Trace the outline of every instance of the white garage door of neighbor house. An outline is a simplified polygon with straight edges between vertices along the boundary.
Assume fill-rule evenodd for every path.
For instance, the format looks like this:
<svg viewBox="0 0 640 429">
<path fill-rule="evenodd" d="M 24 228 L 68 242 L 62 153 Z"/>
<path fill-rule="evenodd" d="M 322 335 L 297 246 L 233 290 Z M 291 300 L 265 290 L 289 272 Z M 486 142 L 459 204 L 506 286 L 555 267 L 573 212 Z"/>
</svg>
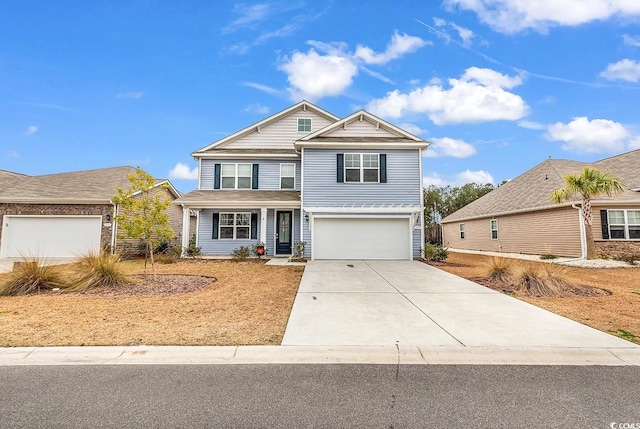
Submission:
<svg viewBox="0 0 640 429">
<path fill-rule="evenodd" d="M 11 216 L 5 215 L 2 233 L 2 240 L 0 252 L 0 257 L 74 257 L 88 251 L 98 252 L 100 248 L 101 216 Z"/>
<path fill-rule="evenodd" d="M 409 219 L 405 218 L 318 218 L 314 219 L 313 250 L 315 259 L 410 259 L 410 232 Z"/>
</svg>

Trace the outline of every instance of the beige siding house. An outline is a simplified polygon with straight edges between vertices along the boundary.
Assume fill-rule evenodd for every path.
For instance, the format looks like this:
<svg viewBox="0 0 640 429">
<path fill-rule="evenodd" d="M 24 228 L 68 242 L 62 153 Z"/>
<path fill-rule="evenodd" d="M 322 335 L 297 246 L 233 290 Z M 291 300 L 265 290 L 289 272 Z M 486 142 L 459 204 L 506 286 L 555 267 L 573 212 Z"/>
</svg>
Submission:
<svg viewBox="0 0 640 429">
<path fill-rule="evenodd" d="M 640 254 L 640 149 L 589 164 L 577 161 L 548 159 L 519 176 L 443 219 L 442 224 L 444 245 L 451 248 L 500 252 L 535 254 L 553 254 L 559 256 L 584 257 L 585 246 L 579 199 L 559 205 L 552 203 L 550 197 L 553 191 L 564 186 L 564 177 L 569 174 L 580 173 L 586 165 L 607 172 L 621 180 L 625 192 L 611 197 L 599 196 L 593 200 L 593 228 L 597 251 L 601 254 L 616 257 L 632 254 Z"/>
<path fill-rule="evenodd" d="M 114 218 L 118 208 L 110 201 L 118 188 L 129 188 L 128 175 L 135 172 L 135 168 L 125 166 L 37 176 L 29 176 L 0 170 L 0 258 L 41 257 L 73 257 L 86 251 L 97 251 L 105 247 L 122 247 L 116 229 Z M 170 224 L 179 236 L 182 229 L 182 207 L 173 205 L 169 210 Z M 156 180 L 156 192 L 166 193 L 173 201 L 181 195 L 167 180 Z"/>
</svg>

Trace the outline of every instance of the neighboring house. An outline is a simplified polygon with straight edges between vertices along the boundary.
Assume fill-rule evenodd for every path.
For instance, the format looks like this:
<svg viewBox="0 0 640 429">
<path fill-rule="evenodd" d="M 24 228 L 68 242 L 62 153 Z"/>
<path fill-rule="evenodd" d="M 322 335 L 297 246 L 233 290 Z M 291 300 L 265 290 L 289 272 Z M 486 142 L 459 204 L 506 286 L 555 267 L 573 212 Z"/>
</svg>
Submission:
<svg viewBox="0 0 640 429">
<path fill-rule="evenodd" d="M 421 255 L 423 202 L 422 195 L 422 150 L 428 146 L 427 142 L 362 110 L 342 119 L 306 101 L 302 101 L 276 114 L 192 153 L 199 166 L 199 188 L 179 198 L 175 203 L 198 212 L 197 241 L 204 255 L 230 255 L 235 248 L 264 242 L 269 255 L 286 256 L 295 254 L 295 242 L 305 242 L 305 256 L 314 259 L 411 259 Z M 191 232 L 183 222 L 183 247 Z"/>
<path fill-rule="evenodd" d="M 129 189 L 128 175 L 135 172 L 135 168 L 126 166 L 37 176 L 30 176 L 0 171 L 0 257 L 72 257 L 86 251 L 99 251 L 103 246 L 120 247 L 123 240 L 118 239 L 113 217 L 118 208 L 110 201 L 118 188 Z M 178 235 L 182 230 L 183 215 L 181 206 L 173 206 L 168 209 L 171 226 Z M 172 200 L 181 195 L 167 180 L 158 180 L 155 186 L 158 192 L 166 193 Z"/>
<path fill-rule="evenodd" d="M 553 254 L 559 256 L 584 257 L 586 251 L 583 224 L 580 213 L 580 197 L 561 205 L 552 203 L 551 194 L 554 190 L 565 186 L 564 177 L 570 174 L 581 173 L 585 166 L 589 166 L 609 173 L 620 180 L 625 192 L 609 197 L 602 195 L 592 199 L 594 239 L 597 253 L 615 257 L 640 253 L 640 149 L 591 163 L 563 160 L 549 159 L 448 216 L 442 220 L 444 246 L 463 249 L 534 254 Z"/>
</svg>

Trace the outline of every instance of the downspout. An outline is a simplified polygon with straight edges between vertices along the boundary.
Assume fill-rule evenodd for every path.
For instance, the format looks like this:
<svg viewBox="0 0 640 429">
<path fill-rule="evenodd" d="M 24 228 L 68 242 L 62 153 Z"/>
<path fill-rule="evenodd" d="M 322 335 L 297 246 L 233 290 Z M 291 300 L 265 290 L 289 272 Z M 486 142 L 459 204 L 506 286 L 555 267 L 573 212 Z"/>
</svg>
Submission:
<svg viewBox="0 0 640 429">
<path fill-rule="evenodd" d="M 112 254 L 116 253 L 116 241 L 117 223 L 116 219 L 117 213 L 117 205 L 113 204 L 112 228 L 111 247 L 111 252 Z"/>
<path fill-rule="evenodd" d="M 571 203 L 571 207 L 578 210 L 579 218 L 581 245 L 581 255 L 580 259 L 586 259 L 586 233 L 582 211 L 582 208 L 575 205 L 575 203 Z"/>
</svg>

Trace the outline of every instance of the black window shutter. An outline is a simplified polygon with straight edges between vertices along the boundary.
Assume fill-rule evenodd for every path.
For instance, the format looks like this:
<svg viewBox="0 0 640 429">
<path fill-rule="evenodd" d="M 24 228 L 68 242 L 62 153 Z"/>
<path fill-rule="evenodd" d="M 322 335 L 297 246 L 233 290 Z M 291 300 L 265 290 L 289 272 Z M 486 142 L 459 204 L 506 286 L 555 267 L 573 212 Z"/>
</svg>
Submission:
<svg viewBox="0 0 640 429">
<path fill-rule="evenodd" d="M 221 164 L 215 164 L 214 169 L 214 189 L 220 189 L 221 175 Z"/>
<path fill-rule="evenodd" d="M 339 183 L 343 183 L 344 181 L 344 154 L 340 153 L 338 154 L 337 155 L 337 182 Z"/>
<path fill-rule="evenodd" d="M 608 214 L 606 210 L 600 210 L 601 223 L 602 231 L 602 235 L 603 239 L 609 239 L 608 220 Z"/>
<path fill-rule="evenodd" d="M 253 164 L 252 181 L 252 189 L 258 189 L 258 180 L 259 164 L 255 163 L 257 164 Z"/>
<path fill-rule="evenodd" d="M 256 213 L 252 213 L 251 216 L 251 239 L 257 239 L 258 214 Z"/>
<path fill-rule="evenodd" d="M 387 177 L 386 158 L 386 154 L 380 154 L 379 157 L 380 178 L 380 183 L 387 183 Z"/>
<path fill-rule="evenodd" d="M 212 238 L 214 239 L 218 239 L 219 219 L 219 213 L 213 213 L 213 221 Z"/>
</svg>

